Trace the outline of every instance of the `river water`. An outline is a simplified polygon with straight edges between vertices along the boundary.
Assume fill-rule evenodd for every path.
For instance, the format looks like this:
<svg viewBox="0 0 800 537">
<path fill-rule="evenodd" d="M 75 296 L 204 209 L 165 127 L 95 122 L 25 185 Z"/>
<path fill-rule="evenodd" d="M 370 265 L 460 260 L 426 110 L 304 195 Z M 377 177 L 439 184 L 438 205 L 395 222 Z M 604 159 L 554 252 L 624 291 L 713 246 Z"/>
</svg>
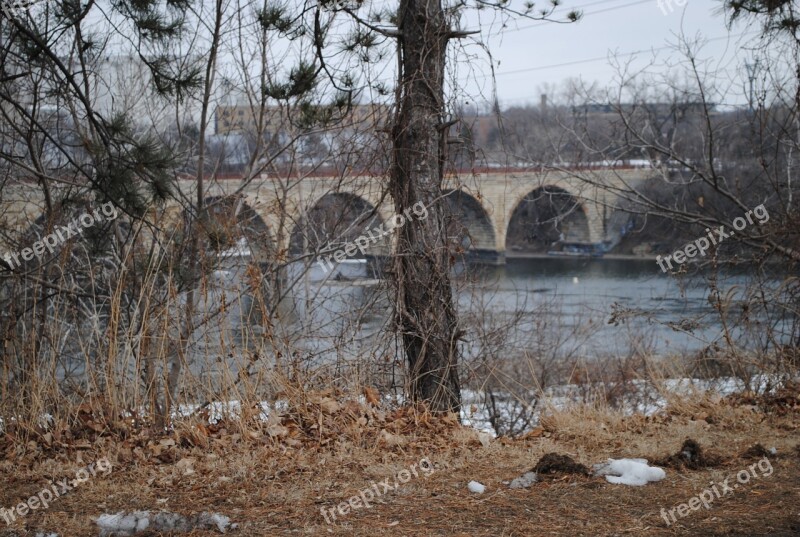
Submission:
<svg viewBox="0 0 800 537">
<path fill-rule="evenodd" d="M 624 355 L 635 349 L 662 354 L 684 354 L 700 350 L 719 338 L 722 332 L 719 320 L 709 302 L 709 287 L 702 277 L 684 277 L 679 280 L 662 273 L 653 260 L 577 258 L 536 258 L 532 259 L 510 259 L 505 266 L 485 268 L 480 272 L 480 282 L 486 295 L 492 295 L 491 310 L 497 314 L 508 317 L 521 310 L 548 317 L 546 325 L 560 331 L 557 341 L 574 338 L 568 347 L 585 355 Z M 736 286 L 746 283 L 746 274 L 728 278 L 725 285 Z M 472 305 L 462 299 L 462 310 Z"/>
<path fill-rule="evenodd" d="M 632 352 L 661 355 L 690 355 L 722 339 L 725 330 L 709 299 L 712 293 L 707 279 L 699 275 L 675 277 L 662 273 L 653 260 L 542 257 L 510 260 L 503 266 L 462 265 L 457 268 L 454 283 L 460 319 L 466 331 L 463 351 L 467 357 L 487 352 L 487 340 L 492 340 L 505 352 L 517 354 L 536 348 L 559 346 L 563 354 L 587 356 L 628 355 Z M 348 349 L 347 354 L 353 356 L 367 352 L 376 341 L 390 331 L 388 292 L 379 279 L 354 281 L 334 278 L 335 273 L 320 274 L 318 266 L 312 266 L 304 283 L 298 286 L 294 298 L 296 320 L 306 328 L 301 347 L 312 356 L 323 357 L 334 351 L 341 357 L 341 344 Z M 744 270 L 725 277 L 719 284 L 731 312 L 741 311 L 741 301 L 750 279 L 748 272 Z M 731 317 L 728 333 L 743 347 L 762 345 L 766 331 L 747 330 Z M 753 313 L 750 319 L 782 329 L 788 321 L 767 318 L 772 312 Z M 353 276 L 353 265 L 345 268 Z"/>
</svg>

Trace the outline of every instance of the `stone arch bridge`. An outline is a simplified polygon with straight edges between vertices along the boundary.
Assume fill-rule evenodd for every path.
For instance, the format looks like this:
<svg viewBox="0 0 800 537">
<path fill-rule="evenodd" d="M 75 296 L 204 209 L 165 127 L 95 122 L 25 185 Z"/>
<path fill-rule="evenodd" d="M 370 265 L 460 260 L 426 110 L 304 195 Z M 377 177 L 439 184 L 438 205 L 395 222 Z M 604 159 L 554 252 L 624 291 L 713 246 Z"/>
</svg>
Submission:
<svg viewBox="0 0 800 537">
<path fill-rule="evenodd" d="M 573 200 L 565 214 L 554 217 L 560 223 L 561 240 L 596 244 L 611 240 L 617 231 L 608 225 L 610 215 L 617 201 L 611 192 L 636 186 L 653 174 L 653 170 L 638 168 L 608 168 L 594 170 L 537 172 L 518 170 L 505 170 L 446 177 L 443 193 L 469 236 L 466 248 L 502 261 L 508 249 L 509 230 L 526 201 L 544 195 Z M 339 197 L 349 205 L 356 201 L 383 222 L 387 222 L 394 217 L 393 203 L 387 192 L 386 178 L 377 176 L 289 178 L 262 176 L 245 182 L 240 178 L 209 178 L 206 184 L 207 199 L 238 199 L 259 220 L 272 247 L 282 250 L 291 248 L 292 230 L 309 217 L 309 212 L 325 197 Z M 17 183 L 14 187 L 5 189 L 0 204 L 0 215 L 6 228 L 20 228 L 31 225 L 42 213 L 43 202 L 36 186 Z M 178 187 L 185 199 L 196 199 L 196 181 L 188 178 L 178 180 Z M 180 221 L 183 210 L 177 203 L 167 203 L 164 224 Z M 581 177 L 591 177 L 590 182 Z"/>
</svg>

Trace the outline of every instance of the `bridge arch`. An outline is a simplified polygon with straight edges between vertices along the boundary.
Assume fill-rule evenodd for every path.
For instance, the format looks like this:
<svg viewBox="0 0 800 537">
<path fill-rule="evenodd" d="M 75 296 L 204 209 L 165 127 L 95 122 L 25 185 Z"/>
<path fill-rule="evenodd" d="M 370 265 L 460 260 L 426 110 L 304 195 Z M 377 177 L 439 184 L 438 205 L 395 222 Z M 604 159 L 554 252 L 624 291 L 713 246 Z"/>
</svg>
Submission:
<svg viewBox="0 0 800 537">
<path fill-rule="evenodd" d="M 483 253 L 496 252 L 500 249 L 497 244 L 497 235 L 494 224 L 483 204 L 478 199 L 462 189 L 453 189 L 443 191 L 448 220 L 447 225 L 448 234 L 455 243 L 460 245 L 464 250 L 472 250 L 479 254 Z"/>
<path fill-rule="evenodd" d="M 554 243 L 559 241 L 572 242 L 596 242 L 596 235 L 592 229 L 590 212 L 581 196 L 563 186 L 549 185 L 540 185 L 519 195 L 514 201 L 506 223 L 506 251 L 546 252 Z"/>
<path fill-rule="evenodd" d="M 249 250 L 253 261 L 264 261 L 273 259 L 276 247 L 275 238 L 268 224 L 246 197 L 241 195 L 207 197 L 204 202 L 205 213 L 201 219 L 201 224 L 205 226 L 210 240 L 217 242 L 217 248 L 221 250 L 239 248 Z M 244 243 L 240 242 L 244 238 Z"/>
<path fill-rule="evenodd" d="M 387 255 L 391 250 L 391 234 L 385 234 L 384 218 L 372 203 L 357 193 L 347 192 L 327 192 L 318 199 L 300 216 L 295 219 L 289 242 L 289 249 L 292 254 L 296 255 L 306 252 L 332 251 L 346 246 L 362 236 L 373 237 L 366 249 L 366 255 Z M 363 258 L 362 252 L 358 251 L 350 258 Z"/>
</svg>

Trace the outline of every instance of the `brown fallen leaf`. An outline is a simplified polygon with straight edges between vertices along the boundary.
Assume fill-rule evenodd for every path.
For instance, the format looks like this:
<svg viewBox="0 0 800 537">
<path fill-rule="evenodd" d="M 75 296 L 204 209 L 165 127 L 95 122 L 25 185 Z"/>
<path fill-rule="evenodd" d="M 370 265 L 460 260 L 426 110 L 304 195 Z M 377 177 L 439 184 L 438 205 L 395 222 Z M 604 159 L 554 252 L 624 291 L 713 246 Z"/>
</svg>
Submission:
<svg viewBox="0 0 800 537">
<path fill-rule="evenodd" d="M 193 466 L 195 465 L 196 459 L 189 457 L 184 457 L 177 462 L 176 467 L 183 475 L 191 475 L 195 473 Z"/>
<path fill-rule="evenodd" d="M 401 436 L 390 433 L 385 429 L 382 429 L 379 435 L 379 441 L 390 447 L 397 446 L 402 446 L 407 443 L 407 439 Z"/>
<path fill-rule="evenodd" d="M 337 412 L 341 407 L 339 403 L 333 399 L 329 397 L 324 397 L 319 400 L 318 404 L 323 413 L 329 414 L 333 414 Z"/>
<path fill-rule="evenodd" d="M 364 395 L 368 404 L 378 407 L 380 404 L 380 397 L 378 391 L 374 388 L 368 386 L 364 388 Z"/>
<path fill-rule="evenodd" d="M 541 437 L 544 433 L 544 428 L 542 427 L 538 427 L 527 433 L 528 434 L 523 435 L 522 439 L 535 438 Z"/>
<path fill-rule="evenodd" d="M 268 426 L 266 430 L 267 434 L 271 437 L 286 437 L 289 433 L 289 429 L 279 424 L 273 424 Z"/>
</svg>

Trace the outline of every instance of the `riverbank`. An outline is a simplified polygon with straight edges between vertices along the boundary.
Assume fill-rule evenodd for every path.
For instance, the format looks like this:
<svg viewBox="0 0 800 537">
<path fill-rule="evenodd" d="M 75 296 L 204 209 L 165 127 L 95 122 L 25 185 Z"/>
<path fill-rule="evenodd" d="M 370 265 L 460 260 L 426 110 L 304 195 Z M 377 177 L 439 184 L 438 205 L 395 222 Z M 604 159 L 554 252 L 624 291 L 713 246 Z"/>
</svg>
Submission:
<svg viewBox="0 0 800 537">
<path fill-rule="evenodd" d="M 167 435 L 129 426 L 121 438 L 107 429 L 90 429 L 85 418 L 71 429 L 50 431 L 58 440 L 38 436 L 19 446 L 6 437 L 0 447 L 5 484 L 0 491 L 0 507 L 18 506 L 42 490 L 42 483 L 75 475 L 75 470 L 105 456 L 112 471 L 97 475 L 44 508 L 39 506 L 0 530 L 0 537 L 34 535 L 39 531 L 62 537 L 98 536 L 95 519 L 103 514 L 134 511 L 169 512 L 192 517 L 202 512 L 219 513 L 238 526 L 230 535 L 253 537 L 285 535 L 422 536 L 652 535 L 787 536 L 800 532 L 800 454 L 797 437 L 799 392 L 781 396 L 673 399 L 665 410 L 650 416 L 624 416 L 604 407 L 580 406 L 547 414 L 538 427 L 522 438 L 488 438 L 446 416 L 437 417 L 407 408 L 391 410 L 352 400 L 306 394 L 304 405 L 292 406 L 265 422 L 241 421 L 208 422 L 202 415 L 177 424 Z M 547 452 L 567 455 L 589 468 L 609 458 L 642 457 L 666 469 L 666 479 L 640 487 L 615 485 L 600 477 L 559 472 L 542 476 L 530 488 L 512 490 L 505 483 L 530 470 Z M 715 483 L 721 488 L 723 482 L 735 486 L 705 508 L 694 501 Z M 691 464 L 679 463 L 686 438 L 702 447 L 702 456 L 686 455 Z M 471 493 L 466 486 L 476 480 L 487 488 L 484 494 Z M 193 530 L 190 535 L 219 535 L 217 529 Z M 359 499 L 363 491 L 371 491 L 368 507 Z"/>
</svg>

